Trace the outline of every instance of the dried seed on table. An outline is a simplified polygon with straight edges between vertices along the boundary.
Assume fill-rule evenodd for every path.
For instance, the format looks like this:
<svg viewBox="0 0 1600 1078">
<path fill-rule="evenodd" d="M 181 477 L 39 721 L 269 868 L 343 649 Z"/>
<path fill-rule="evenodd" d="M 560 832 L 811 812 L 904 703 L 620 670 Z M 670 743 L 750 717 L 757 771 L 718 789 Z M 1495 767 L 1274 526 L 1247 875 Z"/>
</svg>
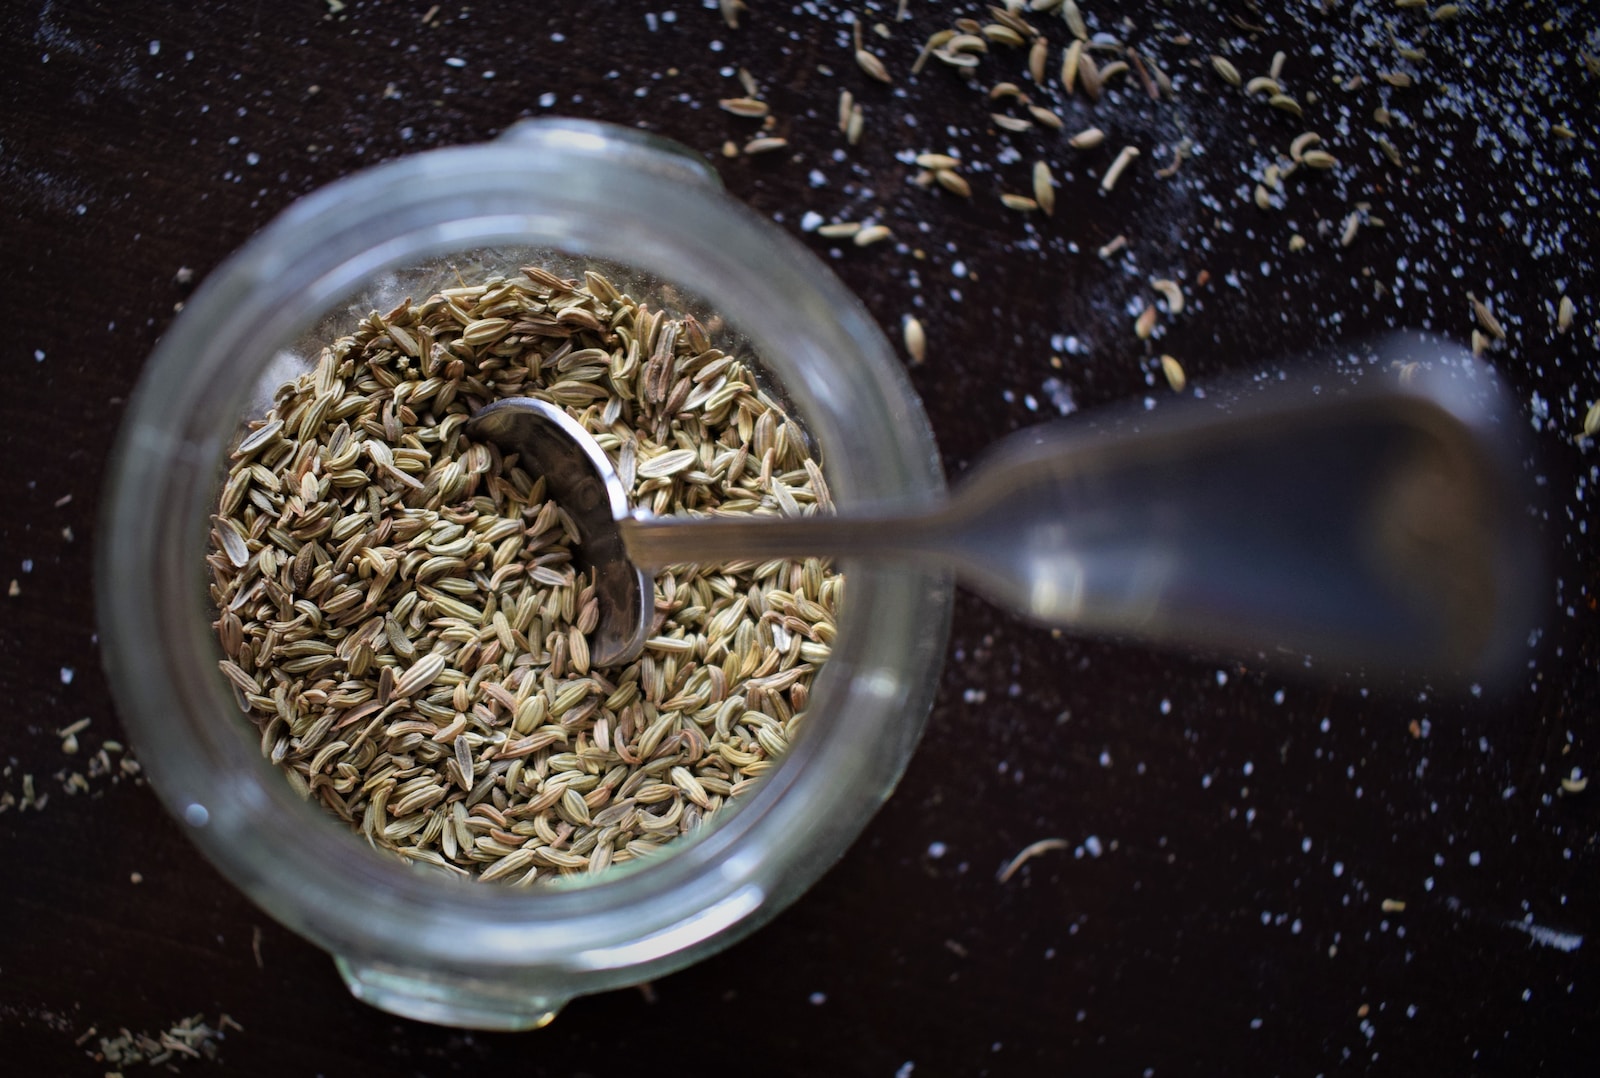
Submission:
<svg viewBox="0 0 1600 1078">
<path fill-rule="evenodd" d="M 1165 378 L 1173 391 L 1180 392 L 1186 387 L 1186 375 L 1180 363 L 1173 356 L 1164 354 L 1159 358 Z"/>
<path fill-rule="evenodd" d="M 934 172 L 935 178 L 939 184 L 947 190 L 962 197 L 971 197 L 971 187 L 967 180 L 958 173 L 948 169 L 939 169 Z"/>
<path fill-rule="evenodd" d="M 1288 112 L 1298 117 L 1303 115 L 1303 108 L 1294 97 L 1282 93 L 1278 93 L 1271 96 L 1268 102 L 1272 107 Z"/>
<path fill-rule="evenodd" d="M 1083 42 L 1074 40 L 1067 49 L 1064 55 L 1059 77 L 1064 89 L 1069 95 L 1074 92 L 1079 74 L 1080 65 L 1083 54 Z"/>
<path fill-rule="evenodd" d="M 1273 80 L 1277 80 L 1281 78 L 1282 72 L 1286 59 L 1286 54 L 1281 50 L 1275 52 L 1269 67 L 1269 75 Z"/>
<path fill-rule="evenodd" d="M 788 144 L 786 139 L 779 137 L 757 137 L 745 143 L 741 151 L 746 155 L 756 155 L 771 152 L 785 148 Z"/>
<path fill-rule="evenodd" d="M 888 238 L 891 234 L 891 230 L 885 225 L 873 225 L 862 228 L 854 234 L 853 242 L 856 246 L 864 247 Z"/>
<path fill-rule="evenodd" d="M 1338 165 L 1338 159 L 1325 151 L 1317 149 L 1310 149 L 1303 153 L 1301 159 L 1307 166 L 1321 170 L 1332 169 Z"/>
<path fill-rule="evenodd" d="M 1282 88 L 1275 79 L 1264 76 L 1258 76 L 1251 79 L 1244 87 L 1247 94 L 1252 96 L 1258 93 L 1265 93 L 1270 96 L 1282 93 Z"/>
<path fill-rule="evenodd" d="M 920 364 L 926 360 L 926 341 L 924 329 L 920 321 L 913 316 L 907 315 L 903 321 L 903 341 L 909 358 L 913 364 Z"/>
<path fill-rule="evenodd" d="M 1089 36 L 1087 26 L 1075 0 L 1066 0 L 1062 8 L 1063 18 L 1073 35 L 1080 40 L 1088 41 Z"/>
<path fill-rule="evenodd" d="M 1001 129 L 1013 132 L 1020 132 L 1031 130 L 1033 126 L 1031 121 L 999 113 L 990 113 L 991 121 Z"/>
<path fill-rule="evenodd" d="M 828 238 L 847 238 L 855 235 L 861 231 L 863 226 L 858 222 L 839 222 L 820 225 L 816 230 L 818 235 Z"/>
<path fill-rule="evenodd" d="M 1100 185 L 1102 190 L 1108 192 L 1112 190 L 1122 173 L 1140 153 L 1139 148 L 1129 145 L 1122 150 L 1107 171 Z"/>
<path fill-rule="evenodd" d="M 1150 282 L 1152 288 L 1161 294 L 1168 304 L 1169 312 L 1175 315 L 1182 312 L 1185 305 L 1184 294 L 1181 287 L 1176 281 L 1169 279 L 1154 279 Z"/>
<path fill-rule="evenodd" d="M 1269 192 L 1265 186 L 1259 183 L 1254 187 L 1253 198 L 1255 203 L 1261 210 L 1266 210 L 1271 208 L 1271 197 Z"/>
<path fill-rule="evenodd" d="M 1045 126 L 1054 130 L 1061 130 L 1065 123 L 1060 116 L 1051 110 L 1038 105 L 1028 105 L 1029 111 L 1036 121 Z"/>
<path fill-rule="evenodd" d="M 1040 160 L 1035 163 L 1032 176 L 1033 182 L 1034 199 L 1041 210 L 1048 216 L 1053 216 L 1056 203 L 1055 188 L 1053 173 L 1046 161 Z"/>
<path fill-rule="evenodd" d="M 1340 242 L 1342 247 L 1348 247 L 1355 241 L 1361 222 L 1361 215 L 1359 211 L 1353 211 L 1346 217 L 1343 227 Z"/>
<path fill-rule="evenodd" d="M 1010 27 L 998 24 L 987 24 L 982 29 L 982 34 L 985 39 L 991 42 L 1013 47 L 1019 47 L 1024 44 L 1024 38 Z"/>
<path fill-rule="evenodd" d="M 1030 212 L 1039 208 L 1038 202 L 1034 199 L 1010 193 L 1002 193 L 1000 197 L 1002 202 L 1007 208 L 1021 212 Z"/>
<path fill-rule="evenodd" d="M 768 116 L 770 109 L 765 102 L 749 97 L 721 99 L 718 106 L 725 111 L 742 117 L 757 118 Z"/>
<path fill-rule="evenodd" d="M 1573 323 L 1575 315 L 1575 306 L 1570 296 L 1562 295 L 1559 300 L 1557 307 L 1557 331 L 1564 334 L 1569 331 Z"/>
<path fill-rule="evenodd" d="M 1242 86 L 1242 77 L 1236 66 L 1229 60 L 1219 55 L 1214 54 L 1209 58 L 1213 69 L 1229 84 L 1235 87 Z"/>
<path fill-rule="evenodd" d="M 864 129 L 864 111 L 862 106 L 858 104 L 853 106 L 851 112 L 846 129 L 847 142 L 851 145 L 856 145 L 859 141 Z"/>
<path fill-rule="evenodd" d="M 1098 66 L 1089 53 L 1084 51 L 1078 62 L 1078 78 L 1086 94 L 1092 101 L 1097 102 L 1101 99 L 1103 91 L 1103 83 Z"/>
<path fill-rule="evenodd" d="M 838 111 L 838 126 L 841 133 L 847 133 L 850 116 L 855 103 L 853 94 L 850 90 L 846 89 L 840 92 Z"/>
<path fill-rule="evenodd" d="M 1101 145 L 1105 139 L 1104 131 L 1096 127 L 1090 127 L 1076 134 L 1069 139 L 1069 144 L 1076 149 L 1089 149 Z"/>
<path fill-rule="evenodd" d="M 1500 322 L 1487 305 L 1476 298 L 1473 293 L 1468 292 L 1467 297 L 1477 320 L 1482 327 L 1491 337 L 1502 341 L 1506 339 L 1506 334 Z"/>
<path fill-rule="evenodd" d="M 1157 320 L 1157 312 L 1155 306 L 1146 306 L 1137 318 L 1135 324 L 1136 335 L 1140 340 L 1148 339 L 1154 331 Z"/>
<path fill-rule="evenodd" d="M 924 153 L 916 156 L 915 163 L 921 168 L 934 172 L 942 170 L 952 170 L 958 168 L 960 163 L 956 158 L 947 155 L 934 153 Z"/>
<path fill-rule="evenodd" d="M 1600 400 L 1591 405 L 1586 414 L 1583 425 L 1584 436 L 1593 437 L 1600 432 Z"/>
<path fill-rule="evenodd" d="M 857 49 L 855 56 L 857 63 L 864 72 L 874 79 L 886 83 L 891 83 L 893 80 L 883 62 L 874 54 L 864 49 Z"/>
<path fill-rule="evenodd" d="M 1317 133 L 1307 131 L 1293 139 L 1289 147 L 1290 157 L 1297 162 L 1301 160 L 1304 153 L 1308 148 L 1322 141 L 1321 136 Z"/>
<path fill-rule="evenodd" d="M 1033 43 L 1030 48 L 1028 63 L 1030 76 L 1036 84 L 1043 85 L 1046 79 L 1046 72 L 1049 46 L 1047 40 L 1041 35 Z"/>
</svg>

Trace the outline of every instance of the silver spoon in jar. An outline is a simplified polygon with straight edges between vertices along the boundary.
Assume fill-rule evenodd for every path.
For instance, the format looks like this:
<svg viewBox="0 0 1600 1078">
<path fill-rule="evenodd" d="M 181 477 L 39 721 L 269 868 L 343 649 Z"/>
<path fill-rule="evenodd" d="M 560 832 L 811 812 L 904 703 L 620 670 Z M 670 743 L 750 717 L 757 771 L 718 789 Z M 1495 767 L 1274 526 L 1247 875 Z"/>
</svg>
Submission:
<svg viewBox="0 0 1600 1078">
<path fill-rule="evenodd" d="M 1511 480 L 1507 408 L 1471 359 L 1434 343 L 1448 373 L 1368 374 L 1367 385 L 1321 391 L 1281 380 L 1250 385 L 1226 405 L 1195 399 L 1141 414 L 1103 431 L 1065 420 L 1024 429 L 996 444 L 943 501 L 875 512 L 789 517 L 653 517 L 633 513 L 622 483 L 601 447 L 563 409 L 531 398 L 504 398 L 479 410 L 465 432 L 519 455 L 525 471 L 546 476 L 548 489 L 577 524 L 581 559 L 594 569 L 602 616 L 589 645 L 596 664 L 629 661 L 643 649 L 654 617 L 652 569 L 677 564 L 815 556 L 900 562 L 953 570 L 964 583 L 999 604 L 1048 625 L 1220 648 L 1276 651 L 1349 665 L 1485 674 L 1502 667 L 1531 627 L 1528 617 L 1540 560 L 1519 486 Z"/>
</svg>

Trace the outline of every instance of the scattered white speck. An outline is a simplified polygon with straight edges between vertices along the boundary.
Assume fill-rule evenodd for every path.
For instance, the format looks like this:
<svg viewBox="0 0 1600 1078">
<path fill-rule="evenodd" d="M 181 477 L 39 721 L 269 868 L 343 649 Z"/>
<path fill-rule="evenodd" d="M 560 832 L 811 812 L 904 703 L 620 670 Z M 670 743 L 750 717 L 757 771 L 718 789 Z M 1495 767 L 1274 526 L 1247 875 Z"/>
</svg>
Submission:
<svg viewBox="0 0 1600 1078">
<path fill-rule="evenodd" d="M 911 1061 L 907 1061 L 896 1070 L 894 1078 L 911 1078 L 914 1070 L 914 1063 Z"/>
<path fill-rule="evenodd" d="M 1263 1022 L 1261 1018 L 1257 1017 L 1250 1020 L 1250 1028 L 1253 1030 L 1258 1030 L 1262 1028 Z"/>
<path fill-rule="evenodd" d="M 1171 714 L 1172 707 L 1170 699 L 1165 697 L 1160 701 L 1159 708 L 1160 714 L 1167 715 Z"/>
<path fill-rule="evenodd" d="M 557 93 L 548 91 L 540 95 L 538 101 L 540 106 L 544 108 L 551 108 L 558 102 Z"/>
<path fill-rule="evenodd" d="M 812 188 L 821 188 L 827 185 L 827 178 L 819 169 L 812 169 L 808 174 L 808 182 Z"/>
<path fill-rule="evenodd" d="M 450 67 L 459 69 L 467 66 L 467 60 L 457 57 L 449 57 L 444 60 L 445 65 Z"/>
<path fill-rule="evenodd" d="M 59 674 L 62 685 L 71 684 L 75 676 L 75 670 L 70 667 L 61 667 Z"/>
<path fill-rule="evenodd" d="M 947 853 L 948 849 L 947 845 L 941 841 L 933 841 L 927 848 L 927 853 L 929 857 L 936 858 L 941 858 Z"/>
<path fill-rule="evenodd" d="M 1471 851 L 1468 856 L 1468 861 L 1469 865 L 1476 867 L 1480 865 L 1481 861 L 1481 856 L 1479 851 Z"/>
<path fill-rule="evenodd" d="M 1526 933 L 1537 943 L 1569 953 L 1581 947 L 1584 937 L 1579 934 L 1563 932 L 1529 922 L 1507 922 L 1507 926 Z"/>
<path fill-rule="evenodd" d="M 1242 774 L 1247 777 L 1253 774 L 1253 762 L 1247 761 L 1242 768 Z"/>
<path fill-rule="evenodd" d="M 1103 750 L 1100 754 L 1098 760 L 1101 767 L 1108 768 L 1112 766 L 1112 757 L 1108 751 Z"/>
<path fill-rule="evenodd" d="M 149 42 L 148 50 L 150 55 L 155 56 L 159 54 L 161 46 L 159 40 L 153 40 Z"/>
<path fill-rule="evenodd" d="M 824 219 L 821 215 L 814 211 L 808 211 L 801 217 L 800 226 L 803 232 L 812 232 L 823 223 Z"/>
<path fill-rule="evenodd" d="M 1084 847 L 1091 857 L 1100 857 L 1103 851 L 1103 847 L 1101 842 L 1096 835 L 1089 835 L 1084 842 Z"/>
<path fill-rule="evenodd" d="M 1337 878 L 1342 876 L 1344 872 L 1344 866 L 1342 862 L 1336 861 L 1332 866 L 1332 874 Z"/>
<path fill-rule="evenodd" d="M 1222 670 L 1217 670 L 1215 676 L 1216 684 L 1219 686 L 1223 686 L 1227 684 L 1228 676 L 1226 672 Z"/>
<path fill-rule="evenodd" d="M 819 1006 L 825 1003 L 827 998 L 825 993 L 819 991 L 809 994 L 808 1001 L 814 1006 Z"/>
<path fill-rule="evenodd" d="M 34 563 L 32 559 L 24 559 L 21 563 L 22 572 L 27 573 L 31 573 L 34 567 Z"/>
<path fill-rule="evenodd" d="M 253 151 L 246 154 L 246 163 L 253 166 L 260 164 L 260 155 Z"/>
<path fill-rule="evenodd" d="M 1531 989 L 1525 988 L 1522 993 L 1521 997 L 1524 1002 L 1527 1002 L 1531 1000 Z"/>
<path fill-rule="evenodd" d="M 34 358 L 36 362 L 43 362 L 47 356 L 43 349 L 36 349 L 34 352 Z"/>
<path fill-rule="evenodd" d="M 1313 845 L 1312 840 L 1308 837 L 1303 837 L 1301 845 L 1302 852 L 1309 853 Z"/>
</svg>

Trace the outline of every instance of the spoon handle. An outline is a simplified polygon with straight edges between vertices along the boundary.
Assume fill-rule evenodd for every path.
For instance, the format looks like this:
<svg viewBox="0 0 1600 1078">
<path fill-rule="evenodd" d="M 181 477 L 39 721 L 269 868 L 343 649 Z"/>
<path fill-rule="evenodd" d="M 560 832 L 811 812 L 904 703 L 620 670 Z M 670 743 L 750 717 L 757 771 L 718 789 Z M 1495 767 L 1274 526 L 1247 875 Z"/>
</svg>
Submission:
<svg viewBox="0 0 1600 1078">
<path fill-rule="evenodd" d="M 1432 374 L 1370 373 L 1360 389 L 1255 383 L 1224 404 L 1216 394 L 1092 429 L 1085 423 L 1049 423 L 1011 435 L 971 469 L 949 502 L 895 515 L 783 518 L 623 519 L 620 530 L 630 558 L 646 567 L 815 555 L 944 566 L 994 601 L 1045 624 L 1195 644 L 1215 650 L 1289 653 L 1347 665 L 1469 671 L 1479 677 L 1504 668 L 1530 630 L 1541 561 L 1511 454 L 1509 411 L 1480 365 L 1453 353 Z"/>
</svg>

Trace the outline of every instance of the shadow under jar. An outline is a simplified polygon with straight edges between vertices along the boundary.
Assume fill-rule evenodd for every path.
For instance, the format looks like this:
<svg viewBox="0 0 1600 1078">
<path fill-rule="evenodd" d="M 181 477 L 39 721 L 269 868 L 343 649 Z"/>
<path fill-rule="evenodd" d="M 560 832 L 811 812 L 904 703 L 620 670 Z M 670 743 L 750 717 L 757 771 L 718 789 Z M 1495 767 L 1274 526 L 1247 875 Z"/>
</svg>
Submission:
<svg viewBox="0 0 1600 1078">
<path fill-rule="evenodd" d="M 522 264 L 604 268 L 637 299 L 723 321 L 716 344 L 756 365 L 763 385 L 809 433 L 839 510 L 928 500 L 944 490 L 936 449 L 921 408 L 879 330 L 839 281 L 797 243 L 729 198 L 703 160 L 680 147 L 627 129 L 560 119 L 523 123 L 492 144 L 436 151 L 399 160 L 339 182 L 295 204 L 205 282 L 162 341 L 135 392 L 113 457 L 98 554 L 98 600 L 109 673 L 133 741 L 159 795 L 223 873 L 277 920 L 331 952 L 352 993 L 380 1008 L 415 1019 L 483 1029 L 525 1029 L 547 1023 L 570 998 L 664 976 L 740 939 L 795 899 L 840 856 L 895 785 L 918 739 L 933 695 L 951 608 L 950 581 L 910 567 L 838 566 L 849 582 L 830 656 L 815 675 L 804 728 L 779 763 L 704 826 L 667 844 L 661 855 L 520 888 L 457 879 L 373 849 L 345 823 L 301 796 L 269 761 L 222 673 L 205 557 L 222 482 L 246 420 L 262 415 L 276 386 L 316 363 L 316 349 L 373 312 L 481 271 L 514 275 Z"/>
</svg>

